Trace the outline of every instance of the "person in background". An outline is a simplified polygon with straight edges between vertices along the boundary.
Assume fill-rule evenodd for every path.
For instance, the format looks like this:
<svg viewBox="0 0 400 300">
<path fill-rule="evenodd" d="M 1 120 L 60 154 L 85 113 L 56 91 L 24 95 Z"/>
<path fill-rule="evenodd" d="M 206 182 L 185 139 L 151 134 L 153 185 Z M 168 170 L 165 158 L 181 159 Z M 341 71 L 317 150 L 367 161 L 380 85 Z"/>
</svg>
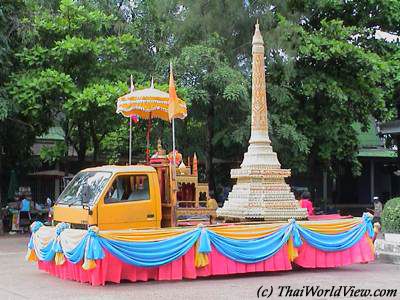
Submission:
<svg viewBox="0 0 400 300">
<path fill-rule="evenodd" d="M 29 199 L 25 196 L 23 196 L 21 200 L 20 208 L 20 212 L 23 213 L 27 213 L 29 215 L 29 219 L 30 219 L 30 215 L 31 203 Z"/>
<path fill-rule="evenodd" d="M 308 191 L 304 191 L 302 195 L 300 201 L 299 200 L 300 207 L 308 209 L 307 210 L 307 212 L 308 216 L 313 215 L 314 215 L 314 210 L 313 205 L 311 201 L 311 195 Z"/>
<path fill-rule="evenodd" d="M 21 197 L 20 209 L 19 218 L 20 227 L 22 230 L 22 234 L 25 230 L 25 227 L 29 227 L 31 220 L 31 212 L 30 214 L 31 208 L 31 202 L 27 195 L 25 195 Z"/>
<path fill-rule="evenodd" d="M 46 223 L 50 225 L 51 223 L 52 225 L 53 215 L 53 209 L 52 207 L 53 203 L 50 197 L 47 197 L 46 201 L 47 209 L 48 207 L 47 219 Z"/>
<path fill-rule="evenodd" d="M 50 209 L 52 206 L 52 200 L 48 197 L 47 196 L 46 203 L 48 208 Z"/>
<path fill-rule="evenodd" d="M 379 197 L 374 197 L 373 200 L 374 207 L 373 214 L 374 218 L 373 219 L 373 225 L 376 222 L 381 223 L 381 215 L 383 210 L 383 206 L 379 199 Z"/>
</svg>

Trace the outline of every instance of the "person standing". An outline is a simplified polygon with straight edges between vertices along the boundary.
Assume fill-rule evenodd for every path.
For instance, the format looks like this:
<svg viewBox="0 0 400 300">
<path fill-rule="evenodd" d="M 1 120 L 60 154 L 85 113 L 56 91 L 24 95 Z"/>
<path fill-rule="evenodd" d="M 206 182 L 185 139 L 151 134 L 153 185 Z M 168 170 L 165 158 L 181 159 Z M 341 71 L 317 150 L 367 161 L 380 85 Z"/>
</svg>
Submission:
<svg viewBox="0 0 400 300">
<path fill-rule="evenodd" d="M 26 224 L 28 228 L 31 222 L 31 202 L 27 195 L 24 195 L 22 198 L 20 206 L 19 218 L 20 228 L 22 228 L 22 232 L 26 231 L 25 230 Z"/>
<path fill-rule="evenodd" d="M 47 196 L 46 203 L 48 208 L 50 209 L 52 206 L 52 200 L 48 197 Z"/>
<path fill-rule="evenodd" d="M 29 213 L 30 216 L 31 203 L 29 199 L 26 196 L 22 198 L 21 203 L 20 212 L 25 212 Z"/>
<path fill-rule="evenodd" d="M 46 223 L 50 225 L 51 223 L 52 225 L 53 217 L 53 207 L 52 209 L 53 204 L 52 199 L 51 201 L 50 197 L 47 197 L 46 202 L 48 211 L 47 216 L 47 221 Z"/>
<path fill-rule="evenodd" d="M 383 206 L 380 200 L 379 201 L 379 197 L 374 197 L 373 200 L 374 207 L 373 214 L 373 225 L 376 222 L 381 223 L 381 215 L 383 210 Z"/>
</svg>

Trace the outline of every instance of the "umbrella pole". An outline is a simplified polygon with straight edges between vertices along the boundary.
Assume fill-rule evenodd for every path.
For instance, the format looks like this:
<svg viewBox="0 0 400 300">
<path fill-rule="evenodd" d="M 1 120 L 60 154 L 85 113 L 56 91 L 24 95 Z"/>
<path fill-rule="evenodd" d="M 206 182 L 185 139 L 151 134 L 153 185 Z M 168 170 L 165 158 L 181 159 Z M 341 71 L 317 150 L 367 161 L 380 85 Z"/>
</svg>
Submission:
<svg viewBox="0 0 400 300">
<path fill-rule="evenodd" d="M 132 119 L 130 115 L 130 119 L 129 126 L 130 126 L 129 133 L 129 165 L 131 165 L 132 151 Z"/>
<path fill-rule="evenodd" d="M 151 122 L 151 114 L 150 117 L 148 121 L 146 137 L 147 142 L 146 151 L 146 162 L 149 163 L 150 155 L 150 138 Z"/>
</svg>

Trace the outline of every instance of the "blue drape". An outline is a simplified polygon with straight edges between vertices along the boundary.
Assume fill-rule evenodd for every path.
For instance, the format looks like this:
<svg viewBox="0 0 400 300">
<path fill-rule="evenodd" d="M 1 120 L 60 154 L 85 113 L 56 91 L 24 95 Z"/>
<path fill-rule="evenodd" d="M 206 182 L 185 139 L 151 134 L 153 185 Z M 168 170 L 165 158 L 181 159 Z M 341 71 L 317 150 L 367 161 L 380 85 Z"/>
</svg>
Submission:
<svg viewBox="0 0 400 300">
<path fill-rule="evenodd" d="M 86 234 L 74 249 L 70 251 L 63 251 L 65 257 L 71 262 L 75 264 L 79 262 L 83 259 L 85 252 L 87 241 L 90 235 Z"/>
<path fill-rule="evenodd" d="M 95 232 L 89 229 L 88 235 L 88 242 L 85 255 L 86 258 L 94 260 L 99 259 L 103 259 L 105 255 L 100 243 L 100 239 Z"/>
<path fill-rule="evenodd" d="M 199 240 L 198 253 L 210 253 L 212 245 L 223 255 L 235 261 L 246 263 L 256 263 L 269 258 L 279 251 L 289 238 L 293 238 L 293 246 L 300 247 L 304 240 L 313 247 L 323 251 L 340 251 L 350 248 L 362 239 L 366 232 L 372 237 L 374 233 L 370 216 L 365 214 L 361 222 L 349 230 L 338 234 L 323 234 L 303 227 L 292 220 L 288 224 L 284 225 L 275 232 L 260 238 L 249 239 L 245 240 L 225 237 L 212 231 L 212 228 L 200 227 L 171 238 L 159 241 L 131 242 L 107 239 L 99 236 L 95 230 L 90 228 L 75 248 L 69 251 L 65 251 L 57 238 L 67 226 L 59 226 L 56 231 L 56 237 L 47 246 L 37 250 L 37 255 L 40 260 L 48 261 L 53 260 L 56 252 L 62 252 L 69 261 L 75 264 L 81 261 L 84 257 L 93 260 L 104 258 L 104 249 L 119 259 L 129 264 L 144 267 L 154 267 L 166 264 L 177 259 L 182 256 Z M 33 235 L 43 225 L 38 223 L 32 229 Z M 29 249 L 34 249 L 32 234 L 28 245 Z"/>
<path fill-rule="evenodd" d="M 53 240 L 44 247 L 40 249 L 39 248 L 39 253 L 36 252 L 36 254 L 40 260 L 45 261 L 50 261 L 54 259 L 55 253 L 53 246 L 54 240 Z M 35 250 L 37 250 L 36 248 Z"/>
<path fill-rule="evenodd" d="M 112 254 L 126 263 L 144 267 L 154 267 L 166 264 L 182 256 L 192 247 L 199 237 L 200 233 L 200 230 L 196 229 L 194 230 L 166 240 L 151 242 L 129 242 L 113 240 L 109 240 L 101 237 L 98 237 L 101 246 Z"/>
<path fill-rule="evenodd" d="M 208 235 L 212 244 L 214 245 L 219 252 L 233 260 L 244 263 L 255 263 L 266 259 L 272 256 L 281 249 L 281 248 L 287 241 L 290 236 L 292 228 L 292 224 L 284 226 L 274 233 L 261 238 L 245 240 L 239 240 L 223 237 L 211 231 L 208 231 Z"/>
<path fill-rule="evenodd" d="M 53 260 L 56 253 L 57 252 L 62 252 L 62 250 L 58 237 L 62 232 L 65 229 L 70 227 L 67 223 L 61 223 L 57 225 L 55 232 L 55 238 L 50 241 L 46 246 L 40 249 L 38 249 L 40 253 L 36 253 L 40 260 L 45 261 L 49 261 Z M 31 226 L 31 230 L 33 234 L 35 233 L 44 225 L 40 222 L 38 221 L 34 221 Z M 33 241 L 33 236 L 32 234 L 30 241 L 28 245 L 28 248 L 32 249 L 34 248 Z"/>
<path fill-rule="evenodd" d="M 305 228 L 298 225 L 296 226 L 302 238 L 313 247 L 325 251 L 339 251 L 347 249 L 355 245 L 363 236 L 367 231 L 371 238 L 374 234 L 372 224 L 370 219 L 368 215 L 364 214 L 361 223 L 355 226 L 351 229 L 342 233 L 334 234 L 324 234 L 309 230 Z"/>
</svg>

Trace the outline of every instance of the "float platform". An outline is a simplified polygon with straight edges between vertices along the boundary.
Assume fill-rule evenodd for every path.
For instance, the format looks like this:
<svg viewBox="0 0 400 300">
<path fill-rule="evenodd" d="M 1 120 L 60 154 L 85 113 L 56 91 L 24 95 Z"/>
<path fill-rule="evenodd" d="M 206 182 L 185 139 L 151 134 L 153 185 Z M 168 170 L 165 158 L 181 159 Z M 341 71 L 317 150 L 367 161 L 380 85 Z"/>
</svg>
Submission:
<svg viewBox="0 0 400 300">
<path fill-rule="evenodd" d="M 151 229 L 107 231 L 100 231 L 95 227 L 91 227 L 87 230 L 70 229 L 67 223 L 61 223 L 54 227 L 45 226 L 39 222 L 34 222 L 31 226 L 32 234 L 28 246 L 27 261 L 37 261 L 38 268 L 62 279 L 71 280 L 98 285 L 104 285 L 108 282 L 118 283 L 124 280 L 133 281 L 194 279 L 200 277 L 258 272 L 289 271 L 295 265 L 306 268 L 333 268 L 358 263 L 366 263 L 374 260 L 374 250 L 372 240 L 374 233 L 370 214 L 366 213 L 360 218 L 312 221 L 292 221 L 270 224 L 227 224 L 179 228 Z"/>
</svg>

